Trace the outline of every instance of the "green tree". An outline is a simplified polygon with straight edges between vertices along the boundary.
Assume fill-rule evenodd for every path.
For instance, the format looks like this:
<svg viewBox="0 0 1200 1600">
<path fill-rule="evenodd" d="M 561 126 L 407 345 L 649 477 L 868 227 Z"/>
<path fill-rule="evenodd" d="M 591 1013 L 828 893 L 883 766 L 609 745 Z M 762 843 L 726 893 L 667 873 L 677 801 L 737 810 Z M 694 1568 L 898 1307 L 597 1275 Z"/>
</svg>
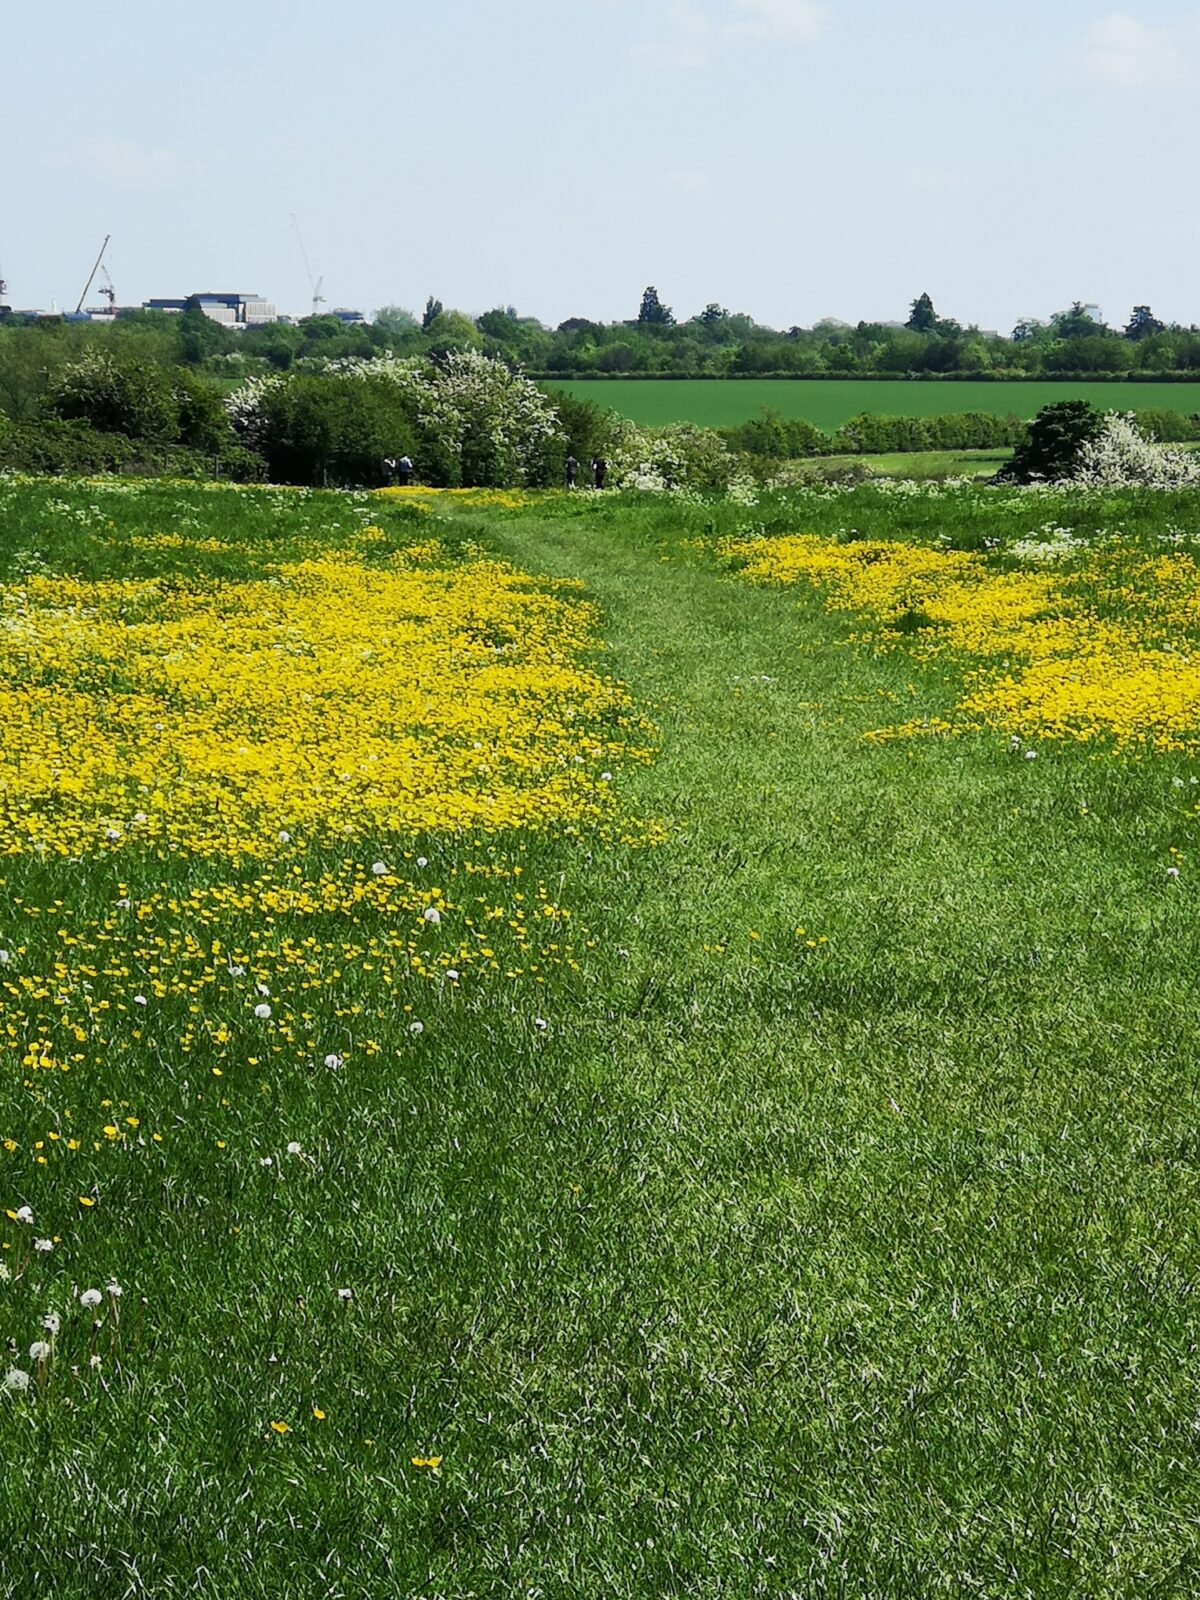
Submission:
<svg viewBox="0 0 1200 1600">
<path fill-rule="evenodd" d="M 671 309 L 662 303 L 655 286 L 648 286 L 643 294 L 637 320 L 639 325 L 665 328 L 674 326 L 675 319 Z"/>
<path fill-rule="evenodd" d="M 444 311 L 443 303 L 430 294 L 424 311 L 421 324 L 423 331 L 428 332 L 431 326 Z"/>
<path fill-rule="evenodd" d="M 1136 342 L 1166 331 L 1165 324 L 1156 318 L 1148 305 L 1134 306 L 1130 321 L 1125 330 L 1124 338 Z"/>
<path fill-rule="evenodd" d="M 1050 321 L 1057 337 L 1061 339 L 1077 339 L 1107 333 L 1105 325 L 1096 321 L 1082 303 L 1076 300 L 1068 311 L 1056 313 Z"/>
<path fill-rule="evenodd" d="M 384 339 L 400 339 L 418 330 L 420 326 L 417 317 L 410 311 L 397 305 L 389 305 L 377 309 L 374 314 L 373 327 Z"/>
<path fill-rule="evenodd" d="M 1011 461 L 1000 475 L 1002 480 L 1011 482 L 1056 481 L 1069 476 L 1085 444 L 1094 441 L 1103 431 L 1105 420 L 1103 413 L 1085 400 L 1067 400 L 1044 407 L 1029 426 L 1028 438 L 1015 452 Z"/>
<path fill-rule="evenodd" d="M 196 307 L 183 312 L 177 319 L 179 357 L 187 365 L 198 366 L 211 357 L 230 349 L 237 335 L 213 320 Z"/>
<path fill-rule="evenodd" d="M 909 317 L 905 325 L 909 330 L 920 333 L 931 333 L 938 328 L 938 318 L 930 295 L 926 291 L 912 302 Z"/>
</svg>

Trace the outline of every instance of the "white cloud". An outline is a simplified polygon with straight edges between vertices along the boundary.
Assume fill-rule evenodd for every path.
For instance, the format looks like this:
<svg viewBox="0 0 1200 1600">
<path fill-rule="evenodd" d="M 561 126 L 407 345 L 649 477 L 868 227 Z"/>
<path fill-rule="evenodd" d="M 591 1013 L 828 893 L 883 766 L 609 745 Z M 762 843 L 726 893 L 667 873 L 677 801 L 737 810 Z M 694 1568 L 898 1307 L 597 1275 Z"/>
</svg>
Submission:
<svg viewBox="0 0 1200 1600">
<path fill-rule="evenodd" d="M 142 189 L 162 186 L 177 180 L 182 164 L 176 152 L 165 148 L 143 150 L 131 144 L 118 141 L 88 139 L 81 142 L 80 153 L 86 164 L 99 175 L 119 187 Z"/>
<path fill-rule="evenodd" d="M 1075 71 L 1087 81 L 1124 88 L 1145 89 L 1180 87 L 1195 82 L 1200 75 L 1200 21 L 1173 27 L 1153 27 L 1119 10 L 1094 23 L 1071 58 Z"/>
<path fill-rule="evenodd" d="M 733 23 L 727 32 L 739 37 L 803 44 L 816 42 L 822 34 L 828 14 L 825 6 L 808 0 L 733 0 L 734 10 L 747 14 L 747 20 L 741 24 Z"/>
<path fill-rule="evenodd" d="M 821 37 L 828 14 L 826 7 L 811 0 L 721 0 L 716 10 L 699 8 L 692 0 L 670 0 L 664 11 L 665 30 L 663 35 L 638 47 L 637 56 L 653 64 L 685 69 L 707 66 L 721 47 L 750 42 L 773 42 L 789 44 L 811 44 Z"/>
</svg>

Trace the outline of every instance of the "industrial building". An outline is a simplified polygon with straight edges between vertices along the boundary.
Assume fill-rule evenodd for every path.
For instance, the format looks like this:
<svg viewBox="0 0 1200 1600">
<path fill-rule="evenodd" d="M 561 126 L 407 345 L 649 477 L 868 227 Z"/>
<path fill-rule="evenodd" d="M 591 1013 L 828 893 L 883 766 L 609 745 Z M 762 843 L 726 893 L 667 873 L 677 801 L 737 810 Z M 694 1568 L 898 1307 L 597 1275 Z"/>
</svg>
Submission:
<svg viewBox="0 0 1200 1600">
<path fill-rule="evenodd" d="M 255 294 L 206 292 L 193 294 L 185 298 L 153 298 L 143 303 L 143 310 L 155 310 L 171 313 L 198 310 L 215 322 L 233 328 L 261 326 L 277 321 L 276 306 Z"/>
</svg>

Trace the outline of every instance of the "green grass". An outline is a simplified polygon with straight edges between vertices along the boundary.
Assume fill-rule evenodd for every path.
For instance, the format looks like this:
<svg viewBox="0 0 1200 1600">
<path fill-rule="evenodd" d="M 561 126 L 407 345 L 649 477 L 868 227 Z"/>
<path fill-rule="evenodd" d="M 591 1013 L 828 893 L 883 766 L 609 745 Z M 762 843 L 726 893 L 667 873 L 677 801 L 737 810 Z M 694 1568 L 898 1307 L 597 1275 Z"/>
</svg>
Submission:
<svg viewBox="0 0 1200 1600">
<path fill-rule="evenodd" d="M 605 662 L 658 721 L 657 761 L 616 773 L 630 804 L 665 821 L 668 842 L 648 850 L 550 838 L 525 845 L 528 873 L 555 879 L 596 942 L 578 975 L 525 980 L 436 1008 L 417 1048 L 365 979 L 355 993 L 385 1050 L 368 1072 L 318 1073 L 296 1061 L 228 1085 L 231 1160 L 197 1135 L 215 1094 L 172 1058 L 170 1032 L 113 1051 L 108 1090 L 170 1120 L 171 1140 L 128 1166 L 88 1223 L 85 1268 L 65 1242 L 41 1273 L 55 1293 L 80 1271 L 122 1277 L 127 1334 L 100 1387 L 65 1390 L 74 1407 L 0 1404 L 0 1593 L 76 1597 L 624 1597 L 1186 1596 L 1200 1590 L 1198 1090 L 1194 1000 L 1200 933 L 1186 853 L 1197 843 L 1191 763 L 1045 748 L 1034 763 L 1013 758 L 1002 736 L 874 747 L 861 736 L 881 722 L 945 709 L 956 689 L 947 670 L 855 646 L 814 595 L 747 585 L 722 568 L 706 541 L 741 527 L 949 539 L 969 549 L 1055 521 L 1151 541 L 1165 525 L 1197 528 L 1197 496 L 1076 498 L 971 490 L 908 499 L 866 486 L 851 493 L 774 498 L 752 509 L 553 497 L 521 514 L 458 513 L 441 527 L 541 574 L 580 579 L 601 608 Z M 175 525 L 278 547 L 350 515 L 345 498 L 144 490 L 120 497 L 56 486 L 17 491 L 0 530 L 0 559 L 96 574 L 150 562 L 122 545 L 130 528 Z M 71 915 L 116 893 L 113 866 L 7 863 L 5 892 L 60 909 L 20 932 L 50 953 Z M 7 1066 L 0 1113 L 14 1132 L 38 1128 L 41 1106 Z M 0 1283 L 0 1332 L 27 1344 L 29 1298 Z M 314 1159 L 282 1172 L 259 1161 L 294 1137 Z M 48 502 L 102 506 L 114 530 L 66 518 Z M 23 1156 L 0 1170 L 14 1200 L 38 1179 Z M 444 1456 L 439 1477 L 409 1465 L 412 1454 Z M 1185 850 L 1184 877 L 1166 882 L 1170 847 Z M 277 1415 L 296 1422 L 286 1439 L 264 1431 Z M 398 510 L 371 511 L 402 539 Z M 161 867 L 121 861 L 132 882 Z M 203 874 L 178 861 L 181 889 Z"/>
<path fill-rule="evenodd" d="M 920 382 L 881 380 L 657 380 L 615 379 L 566 381 L 552 386 L 616 411 L 641 424 L 659 426 L 684 420 L 712 427 L 736 426 L 767 406 L 790 418 L 801 418 L 831 432 L 853 415 L 866 412 L 888 415 L 923 416 L 977 411 L 1031 418 L 1045 405 L 1064 399 L 1085 398 L 1104 409 L 1167 409 L 1190 413 L 1200 410 L 1200 384 L 1095 382 Z"/>
</svg>

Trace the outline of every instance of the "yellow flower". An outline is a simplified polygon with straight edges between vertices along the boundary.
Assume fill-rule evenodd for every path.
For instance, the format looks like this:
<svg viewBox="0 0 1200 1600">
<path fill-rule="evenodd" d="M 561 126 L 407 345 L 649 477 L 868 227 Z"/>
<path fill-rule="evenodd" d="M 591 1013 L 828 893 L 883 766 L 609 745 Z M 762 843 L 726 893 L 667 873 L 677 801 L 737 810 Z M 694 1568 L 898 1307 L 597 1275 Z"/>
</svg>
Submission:
<svg viewBox="0 0 1200 1600">
<path fill-rule="evenodd" d="M 314 1406 L 312 1410 L 313 1418 L 318 1421 L 322 1421 L 326 1420 L 326 1412 L 318 1407 Z"/>
<path fill-rule="evenodd" d="M 285 1435 L 292 1431 L 290 1427 L 286 1422 L 280 1421 L 272 1421 L 270 1424 L 271 1429 L 280 1435 Z"/>
<path fill-rule="evenodd" d="M 94 1199 L 86 1196 L 79 1196 L 79 1204 L 86 1208 L 90 1208 L 94 1207 L 96 1203 Z"/>
</svg>

